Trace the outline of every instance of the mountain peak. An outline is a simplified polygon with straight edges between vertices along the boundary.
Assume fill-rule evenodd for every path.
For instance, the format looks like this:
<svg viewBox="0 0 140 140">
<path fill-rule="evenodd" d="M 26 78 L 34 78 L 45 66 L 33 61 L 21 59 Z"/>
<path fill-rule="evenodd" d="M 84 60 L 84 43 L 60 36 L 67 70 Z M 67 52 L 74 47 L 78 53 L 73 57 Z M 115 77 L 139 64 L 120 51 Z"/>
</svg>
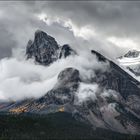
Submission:
<svg viewBox="0 0 140 140">
<path fill-rule="evenodd" d="M 40 63 L 38 64 L 48 65 L 57 60 L 58 59 L 65 58 L 69 56 L 69 55 L 73 55 L 77 54 L 76 51 L 75 51 L 67 44 L 66 44 L 61 47 L 60 47 L 55 39 L 56 38 L 54 38 L 43 31 L 41 30 L 37 30 L 35 33 L 34 37 L 34 41 L 29 40 L 27 46 L 26 51 L 27 59 L 32 58 L 34 58 L 36 62 Z"/>
<path fill-rule="evenodd" d="M 131 50 L 127 52 L 124 56 L 125 57 L 131 58 L 135 58 L 139 56 L 140 55 L 140 51 L 136 50 Z"/>
<path fill-rule="evenodd" d="M 35 33 L 34 40 L 33 42 L 29 41 L 26 49 L 26 54 L 28 59 L 31 58 L 35 58 L 35 61 L 39 63 L 44 65 L 48 65 L 50 64 L 57 59 L 58 55 L 57 57 L 57 51 L 59 48 L 59 47 L 55 39 L 46 33 L 40 30 L 37 30 Z"/>
<path fill-rule="evenodd" d="M 43 31 L 39 29 L 38 28 L 35 32 L 35 35 L 42 34 L 48 34 Z"/>
<path fill-rule="evenodd" d="M 34 42 L 38 43 L 37 44 L 37 46 L 41 45 L 41 43 L 46 44 L 46 48 L 49 44 L 53 47 L 56 46 L 58 46 L 57 42 L 56 41 L 54 37 L 53 39 L 53 37 L 49 35 L 45 32 L 41 30 L 36 30 L 35 33 L 34 38 Z"/>
</svg>

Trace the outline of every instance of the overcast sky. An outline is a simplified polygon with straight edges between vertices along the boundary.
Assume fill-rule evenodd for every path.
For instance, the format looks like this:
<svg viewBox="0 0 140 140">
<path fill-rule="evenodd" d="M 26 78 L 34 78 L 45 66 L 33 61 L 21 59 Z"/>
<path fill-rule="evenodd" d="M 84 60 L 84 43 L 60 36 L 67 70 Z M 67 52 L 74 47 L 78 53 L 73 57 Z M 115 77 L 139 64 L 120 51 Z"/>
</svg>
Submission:
<svg viewBox="0 0 140 140">
<path fill-rule="evenodd" d="M 11 56 L 13 48 L 14 50 L 17 50 L 20 48 L 25 48 L 28 40 L 33 38 L 35 30 L 40 29 L 55 37 L 59 44 L 69 43 L 76 48 L 79 46 L 86 48 L 91 47 L 100 51 L 107 52 L 113 56 L 116 57 L 123 54 L 128 50 L 133 49 L 140 49 L 140 2 L 132 2 L 128 1 L 126 2 L 122 1 L 114 2 L 108 2 L 102 1 L 98 2 L 94 1 L 90 1 L 86 2 L 82 1 L 77 2 L 67 1 L 68 2 L 60 1 L 48 1 L 28 2 L 20 1 L 10 2 L 8 1 L 4 2 L 0 1 L 0 58 L 7 57 Z"/>
</svg>

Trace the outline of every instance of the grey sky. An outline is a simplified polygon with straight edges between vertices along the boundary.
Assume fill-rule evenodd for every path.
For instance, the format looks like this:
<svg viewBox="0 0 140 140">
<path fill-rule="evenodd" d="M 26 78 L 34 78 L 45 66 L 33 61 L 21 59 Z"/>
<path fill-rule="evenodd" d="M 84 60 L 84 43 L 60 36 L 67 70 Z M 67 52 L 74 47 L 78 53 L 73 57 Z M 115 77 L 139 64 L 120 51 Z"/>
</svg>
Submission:
<svg viewBox="0 0 140 140">
<path fill-rule="evenodd" d="M 132 2 L 128 1 L 126 2 L 122 1 L 114 2 L 110 2 L 101 1 L 103 2 L 90 1 L 86 2 L 82 1 L 77 2 L 71 1 L 63 2 L 65 1 L 49 1 L 25 2 L 21 1 L 17 2 L 10 2 L 8 1 L 4 2 L 0 1 L 0 58 L 6 57 L 11 55 L 12 49 L 22 48 L 26 46 L 28 40 L 33 37 L 34 31 L 37 29 L 41 29 L 45 31 L 56 38 L 60 44 L 67 43 L 72 44 L 77 47 L 78 45 L 84 47 L 92 46 L 92 47 L 101 51 L 107 51 L 113 55 L 118 56 L 122 54 L 126 51 L 130 49 L 140 49 L 139 45 L 140 43 L 140 2 Z M 46 14 L 46 20 L 50 20 L 51 24 L 47 24 L 38 18 L 40 14 Z M 104 44 L 104 41 L 111 41 L 114 45 L 107 47 L 108 45 Z M 102 43 L 98 44 L 99 40 Z M 70 20 L 70 23 L 66 22 Z"/>
</svg>

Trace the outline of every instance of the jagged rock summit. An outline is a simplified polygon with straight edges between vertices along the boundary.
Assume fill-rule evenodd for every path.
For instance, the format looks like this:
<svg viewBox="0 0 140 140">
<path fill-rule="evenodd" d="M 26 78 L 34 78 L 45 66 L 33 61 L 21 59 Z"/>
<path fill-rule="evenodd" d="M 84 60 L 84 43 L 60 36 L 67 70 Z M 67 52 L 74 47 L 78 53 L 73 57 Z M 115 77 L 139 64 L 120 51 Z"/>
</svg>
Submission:
<svg viewBox="0 0 140 140">
<path fill-rule="evenodd" d="M 61 48 L 60 44 L 59 46 L 55 39 L 46 33 L 40 30 L 38 30 L 35 32 L 34 41 L 29 40 L 28 44 L 27 45 L 26 51 L 27 59 L 34 58 L 36 62 L 38 62 L 40 64 L 48 66 L 49 65 L 58 59 L 65 58 L 69 56 L 70 55 L 74 55 L 77 53 L 67 44 L 62 46 Z"/>
</svg>

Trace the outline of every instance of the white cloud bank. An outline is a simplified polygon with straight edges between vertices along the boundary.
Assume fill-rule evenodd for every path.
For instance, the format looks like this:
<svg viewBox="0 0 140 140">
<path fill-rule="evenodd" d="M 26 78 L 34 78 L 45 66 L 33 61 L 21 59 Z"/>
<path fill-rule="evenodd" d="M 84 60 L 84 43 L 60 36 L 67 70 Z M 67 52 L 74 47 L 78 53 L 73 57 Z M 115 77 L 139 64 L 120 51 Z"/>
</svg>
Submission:
<svg viewBox="0 0 140 140">
<path fill-rule="evenodd" d="M 80 55 L 67 57 L 66 59 L 62 59 L 55 62 L 51 65 L 47 67 L 35 64 L 34 64 L 33 60 L 21 60 L 17 58 L 6 58 L 1 60 L 0 63 L 0 100 L 19 100 L 25 98 L 30 98 L 34 97 L 37 98 L 43 96 L 48 91 L 53 88 L 57 81 L 57 77 L 60 72 L 65 68 L 69 67 L 73 67 L 79 70 L 80 70 L 81 78 L 83 81 L 87 81 L 92 77 L 94 77 L 94 70 L 100 69 L 104 71 L 108 69 L 108 64 L 106 63 L 102 63 L 97 61 L 96 57 L 89 52 L 89 53 L 82 52 Z"/>
</svg>

